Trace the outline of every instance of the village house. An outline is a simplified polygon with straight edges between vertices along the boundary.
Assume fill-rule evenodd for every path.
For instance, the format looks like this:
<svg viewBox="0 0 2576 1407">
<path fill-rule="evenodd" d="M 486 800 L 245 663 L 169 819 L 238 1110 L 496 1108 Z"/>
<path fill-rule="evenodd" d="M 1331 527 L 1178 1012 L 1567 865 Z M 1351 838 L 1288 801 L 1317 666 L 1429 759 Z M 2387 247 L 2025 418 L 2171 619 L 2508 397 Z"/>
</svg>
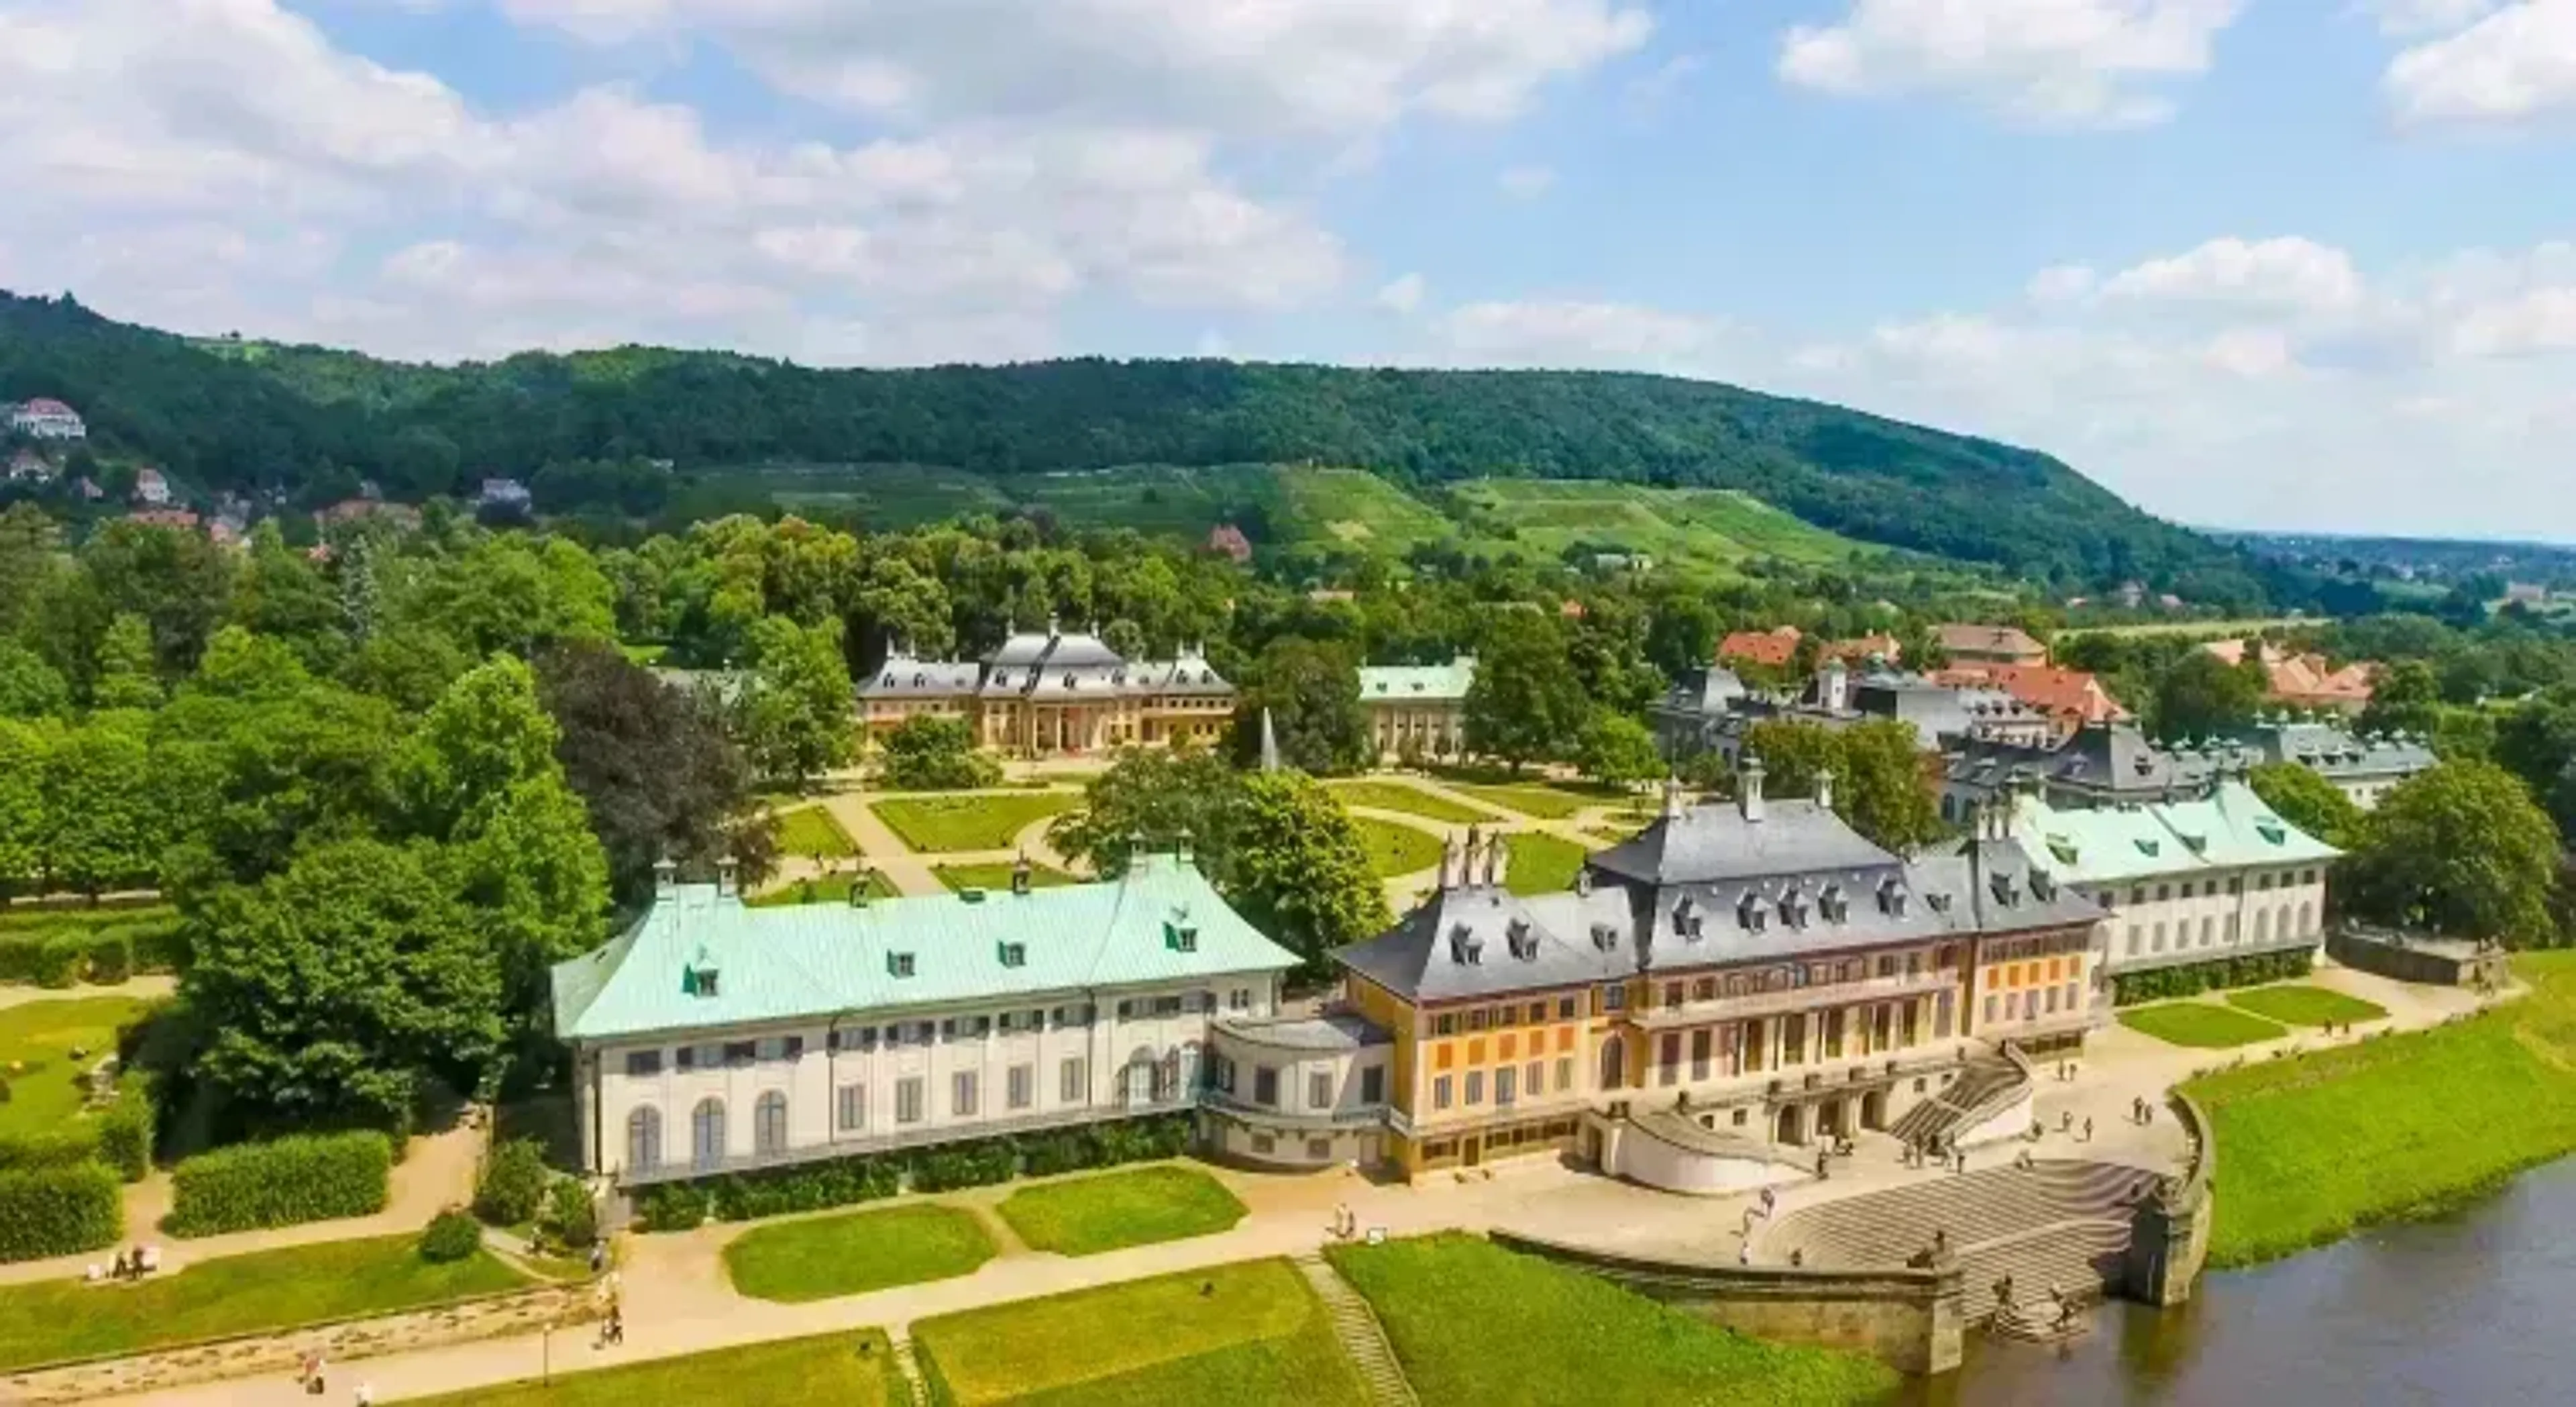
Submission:
<svg viewBox="0 0 2576 1407">
<path fill-rule="evenodd" d="M 2289 652 L 2268 641 L 2256 642 L 2255 655 L 2267 679 L 2267 698 L 2289 706 L 2357 714 L 2369 705 L 2382 665 L 2364 660 L 2338 667 L 2316 652 Z M 2231 666 L 2242 665 L 2247 657 L 2247 641 L 2237 639 L 2208 642 L 2202 648 Z"/>
<path fill-rule="evenodd" d="M 1730 633 L 1721 640 L 1716 653 L 1719 664 L 1733 663 L 1748 664 L 1775 670 L 1788 668 L 1794 660 L 1803 632 L 1793 625 L 1783 625 L 1767 631 L 1741 631 Z"/>
<path fill-rule="evenodd" d="M 1750 730 L 1765 720 L 1797 721 L 1836 730 L 1875 720 L 1899 721 L 1911 727 L 1918 750 L 1933 754 L 1970 738 L 2037 747 L 2054 737 L 2054 724 L 2048 716 L 1995 689 L 1976 685 L 1958 686 L 1876 664 L 1856 672 L 1839 656 L 1830 656 L 1795 696 L 1778 696 L 1746 689 L 1730 670 L 1712 669 L 1695 682 L 1673 689 L 1649 711 L 1667 758 L 1678 760 L 1715 750 L 1731 768 L 1739 764 Z"/>
<path fill-rule="evenodd" d="M 2438 760 L 2427 739 L 2405 734 L 2374 733 L 2364 736 L 2329 722 L 2300 719 L 2284 713 L 2261 720 L 2235 733 L 2232 740 L 2253 751 L 2258 762 L 2294 763 L 2308 768 L 2328 780 L 2360 809 L 2371 810 L 2396 785 L 2436 764 Z"/>
<path fill-rule="evenodd" d="M 2036 666 L 2048 663 L 2047 646 L 2017 627 L 1982 624 L 1952 623 L 1935 626 L 1935 638 L 1952 665 L 1987 665 Z"/>
<path fill-rule="evenodd" d="M 1465 754 L 1464 702 L 1476 674 L 1476 659 L 1471 655 L 1458 655 L 1445 665 L 1362 666 L 1358 671 L 1360 702 L 1367 719 L 1372 747 L 1382 760 L 1409 756 L 1431 759 L 1451 759 Z"/>
<path fill-rule="evenodd" d="M 1934 673 L 1934 681 L 1956 687 L 1992 688 L 2048 716 L 2053 721 L 2054 741 L 2061 741 L 2088 725 L 2125 721 L 2132 716 L 2090 672 L 2039 664 L 1959 663 Z"/>
<path fill-rule="evenodd" d="M 1221 524 L 1211 529 L 1205 545 L 1208 551 L 1224 556 L 1239 565 L 1248 564 L 1254 555 L 1253 545 L 1245 534 L 1233 524 Z"/>
<path fill-rule="evenodd" d="M 524 515 L 532 509 L 531 491 L 517 479 L 502 477 L 488 477 L 481 480 L 475 501 L 478 512 Z"/>
<path fill-rule="evenodd" d="M 7 467 L 7 478 L 12 483 L 23 485 L 50 483 L 60 472 L 51 461 L 33 449 L 21 447 L 12 454 Z"/>
<path fill-rule="evenodd" d="M 76 441 L 85 439 L 87 434 L 84 420 L 68 405 L 56 399 L 36 398 L 10 408 L 7 417 L 7 428 L 13 433 L 41 440 Z"/>
<path fill-rule="evenodd" d="M 1184 647 L 1169 661 L 1128 661 L 1093 633 L 1064 631 L 1052 620 L 1045 633 L 1015 632 L 979 663 L 915 658 L 899 646 L 855 688 L 860 718 L 871 740 L 879 740 L 914 715 L 955 717 L 967 723 L 978 745 L 1026 757 L 1096 753 L 1126 746 L 1213 745 L 1228 728 L 1238 692 L 1209 665 L 1199 647 Z"/>
<path fill-rule="evenodd" d="M 132 502 L 148 508 L 166 507 L 173 502 L 173 491 L 165 475 L 157 468 L 146 467 L 137 470 L 131 495 Z"/>
</svg>

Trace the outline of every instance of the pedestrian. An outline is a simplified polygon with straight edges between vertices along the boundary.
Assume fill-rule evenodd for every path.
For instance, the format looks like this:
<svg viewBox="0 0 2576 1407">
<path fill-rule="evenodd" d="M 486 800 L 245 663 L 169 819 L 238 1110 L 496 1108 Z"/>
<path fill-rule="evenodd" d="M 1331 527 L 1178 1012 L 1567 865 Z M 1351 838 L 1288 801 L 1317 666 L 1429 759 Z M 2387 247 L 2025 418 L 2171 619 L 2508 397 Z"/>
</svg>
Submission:
<svg viewBox="0 0 2576 1407">
<path fill-rule="evenodd" d="M 2082 1135 L 2082 1141 L 2088 1143 L 2092 1141 L 2094 1132 L 2094 1123 L 2091 1117 L 2087 1116 L 2084 1121 Z"/>
<path fill-rule="evenodd" d="M 123 1250 L 119 1248 L 114 1259 L 110 1278 L 115 1281 L 122 1281 L 128 1278 L 128 1262 L 126 1254 Z"/>
<path fill-rule="evenodd" d="M 624 1339 L 624 1327 L 622 1311 L 622 1304 L 612 1303 L 609 1310 L 607 1334 L 608 1342 L 622 1346 Z"/>
<path fill-rule="evenodd" d="M 2073 1120 L 2072 1110 L 2063 1110 L 2061 1114 L 2060 1134 L 2071 1132 Z"/>
<path fill-rule="evenodd" d="M 1749 1265 L 1750 1261 L 1749 1239 L 1739 1244 L 1738 1262 L 1740 1266 Z"/>
<path fill-rule="evenodd" d="M 354 1407 L 373 1407 L 375 1398 L 371 1383 L 361 1382 L 355 1389 L 353 1396 Z"/>
<path fill-rule="evenodd" d="M 1766 1186 L 1761 1189 L 1760 1197 L 1763 1213 L 1767 1217 L 1773 1214 L 1776 1208 L 1776 1193 L 1773 1188 Z"/>
<path fill-rule="evenodd" d="M 588 1256 L 590 1273 L 595 1277 L 602 1273 L 606 1266 L 606 1250 L 604 1242 L 594 1240 Z"/>
</svg>

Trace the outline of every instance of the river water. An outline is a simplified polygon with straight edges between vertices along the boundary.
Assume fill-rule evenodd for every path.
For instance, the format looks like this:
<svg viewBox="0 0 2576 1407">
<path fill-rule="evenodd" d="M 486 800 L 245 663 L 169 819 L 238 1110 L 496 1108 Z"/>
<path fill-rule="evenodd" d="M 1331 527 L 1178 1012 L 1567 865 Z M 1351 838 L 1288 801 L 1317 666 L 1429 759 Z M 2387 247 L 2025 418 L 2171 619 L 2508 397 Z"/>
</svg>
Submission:
<svg viewBox="0 0 2576 1407">
<path fill-rule="evenodd" d="M 2207 1274 L 2187 1306 L 2163 1313 L 2114 1301 L 2098 1310 L 2091 1334 L 2062 1349 L 1971 1341 L 1966 1367 L 1943 1382 L 1912 1388 L 1906 1401 L 1923 1407 L 2124 1407 L 2128 1404 L 2178 1404 L 2182 1407 L 2380 1407 L 2380 1403 L 2483 1407 L 2576 1403 L 2576 1158 L 2526 1173 L 2494 1197 L 2442 1219 L 2377 1228 L 2349 1241 L 2255 1269 Z"/>
</svg>

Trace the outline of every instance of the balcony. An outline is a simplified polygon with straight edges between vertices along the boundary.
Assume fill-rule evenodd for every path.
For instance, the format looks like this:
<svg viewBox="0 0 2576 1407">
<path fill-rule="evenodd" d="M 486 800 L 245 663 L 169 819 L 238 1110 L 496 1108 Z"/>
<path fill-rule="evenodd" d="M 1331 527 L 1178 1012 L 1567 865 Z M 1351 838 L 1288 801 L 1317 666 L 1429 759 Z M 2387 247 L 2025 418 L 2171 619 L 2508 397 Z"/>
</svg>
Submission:
<svg viewBox="0 0 2576 1407">
<path fill-rule="evenodd" d="M 1632 1006 L 1627 1014 L 1629 1023 L 1648 1031 L 1729 1021 L 1756 1019 L 1789 1013 L 1905 999 L 1961 989 L 1962 979 L 1957 969 L 1934 969 L 1915 974 L 1809 986 L 1688 1002 L 1681 1006 Z"/>
<path fill-rule="evenodd" d="M 1325 1110 L 1301 1109 L 1260 1104 L 1219 1089 L 1212 1088 L 1201 1092 L 1201 1103 L 1207 1108 L 1232 1117 L 1250 1119 L 1295 1129 L 1346 1129 L 1377 1126 L 1386 1122 L 1387 1108 L 1383 1103 L 1336 1107 Z"/>
</svg>

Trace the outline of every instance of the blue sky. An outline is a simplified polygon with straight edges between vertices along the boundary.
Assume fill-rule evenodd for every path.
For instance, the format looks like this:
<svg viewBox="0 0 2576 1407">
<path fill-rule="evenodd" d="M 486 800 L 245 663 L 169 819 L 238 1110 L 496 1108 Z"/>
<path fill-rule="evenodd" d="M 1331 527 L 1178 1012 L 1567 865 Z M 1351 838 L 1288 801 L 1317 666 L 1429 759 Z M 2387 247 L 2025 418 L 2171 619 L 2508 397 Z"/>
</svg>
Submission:
<svg viewBox="0 0 2576 1407">
<path fill-rule="evenodd" d="M 236 330 L 440 360 L 632 340 L 727 347 L 832 365 L 1196 353 L 1404 365 L 1616 366 L 1727 380 L 2038 446 L 2168 517 L 2231 526 L 2576 537 L 2563 447 L 2576 441 L 2576 0 L 735 0 L 0 0 L 0 170 L 16 195 L 0 236 L 0 287 L 76 293 L 109 314 L 195 331 Z"/>
</svg>

